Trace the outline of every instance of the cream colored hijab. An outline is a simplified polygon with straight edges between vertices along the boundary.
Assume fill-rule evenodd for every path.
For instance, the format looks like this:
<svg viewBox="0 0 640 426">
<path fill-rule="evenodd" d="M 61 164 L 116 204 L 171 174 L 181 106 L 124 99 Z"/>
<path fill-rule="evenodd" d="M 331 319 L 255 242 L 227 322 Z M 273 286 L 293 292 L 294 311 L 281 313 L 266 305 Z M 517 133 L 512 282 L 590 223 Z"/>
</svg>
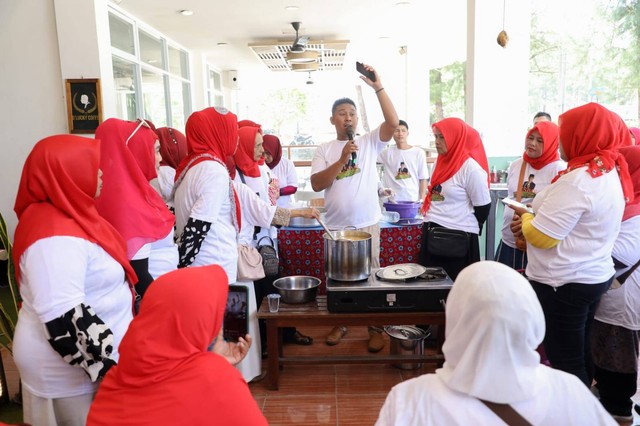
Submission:
<svg viewBox="0 0 640 426">
<path fill-rule="evenodd" d="M 545 323 L 542 309 L 529 282 L 513 269 L 496 262 L 484 261 L 472 264 L 459 274 L 448 297 L 446 308 L 446 338 L 443 349 L 446 362 L 436 373 L 449 388 L 467 395 L 497 403 L 512 403 L 533 398 L 543 384 L 539 378 L 541 365 L 539 355 L 535 350 L 542 341 L 545 333 Z"/>
</svg>

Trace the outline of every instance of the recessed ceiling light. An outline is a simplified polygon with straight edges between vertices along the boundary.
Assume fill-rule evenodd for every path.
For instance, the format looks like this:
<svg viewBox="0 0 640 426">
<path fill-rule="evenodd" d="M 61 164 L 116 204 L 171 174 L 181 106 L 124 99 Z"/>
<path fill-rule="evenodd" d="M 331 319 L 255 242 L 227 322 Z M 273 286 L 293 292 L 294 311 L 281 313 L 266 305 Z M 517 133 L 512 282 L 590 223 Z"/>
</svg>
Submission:
<svg viewBox="0 0 640 426">
<path fill-rule="evenodd" d="M 386 36 L 379 36 L 378 39 L 381 40 L 386 40 L 390 39 L 390 37 L 385 35 Z"/>
<path fill-rule="evenodd" d="M 180 10 L 179 13 L 184 16 L 191 16 L 193 15 L 193 11 L 191 10 Z"/>
<path fill-rule="evenodd" d="M 285 10 L 291 11 L 300 9 L 298 8 L 300 7 L 293 5 L 289 5 L 291 6 L 287 6 L 286 5 Z"/>
<path fill-rule="evenodd" d="M 396 6 L 402 7 L 400 6 L 406 6 L 410 5 L 410 2 L 408 1 L 400 1 L 396 3 Z"/>
<path fill-rule="evenodd" d="M 227 47 L 228 45 L 228 43 L 224 42 L 221 42 L 217 43 L 217 46 L 222 47 Z"/>
</svg>

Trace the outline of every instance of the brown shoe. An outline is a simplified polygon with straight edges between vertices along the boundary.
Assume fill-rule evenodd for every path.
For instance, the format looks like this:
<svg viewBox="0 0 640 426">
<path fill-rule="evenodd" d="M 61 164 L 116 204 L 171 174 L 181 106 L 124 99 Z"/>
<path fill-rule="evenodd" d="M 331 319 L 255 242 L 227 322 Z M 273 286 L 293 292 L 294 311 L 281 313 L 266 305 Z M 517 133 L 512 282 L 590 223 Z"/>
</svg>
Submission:
<svg viewBox="0 0 640 426">
<path fill-rule="evenodd" d="M 381 351 L 385 347 L 385 342 L 381 332 L 379 331 L 370 330 L 369 333 L 368 351 L 374 353 Z"/>
<path fill-rule="evenodd" d="M 347 327 L 343 326 L 335 326 L 326 338 L 326 344 L 332 346 L 337 345 L 345 334 L 347 333 Z"/>
</svg>

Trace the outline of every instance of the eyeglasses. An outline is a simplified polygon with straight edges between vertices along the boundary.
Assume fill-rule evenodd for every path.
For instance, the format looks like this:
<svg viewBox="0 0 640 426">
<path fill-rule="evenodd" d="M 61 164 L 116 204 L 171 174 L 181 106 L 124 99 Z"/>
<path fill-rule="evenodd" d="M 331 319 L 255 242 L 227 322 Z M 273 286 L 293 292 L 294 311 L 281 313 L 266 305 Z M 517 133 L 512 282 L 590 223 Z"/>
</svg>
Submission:
<svg viewBox="0 0 640 426">
<path fill-rule="evenodd" d="M 129 145 L 128 144 L 131 139 L 142 126 L 144 126 L 149 129 L 152 130 L 152 129 L 148 123 L 143 119 L 138 119 L 139 123 L 137 126 L 128 138 L 126 139 L 125 144 L 125 145 Z"/>
</svg>

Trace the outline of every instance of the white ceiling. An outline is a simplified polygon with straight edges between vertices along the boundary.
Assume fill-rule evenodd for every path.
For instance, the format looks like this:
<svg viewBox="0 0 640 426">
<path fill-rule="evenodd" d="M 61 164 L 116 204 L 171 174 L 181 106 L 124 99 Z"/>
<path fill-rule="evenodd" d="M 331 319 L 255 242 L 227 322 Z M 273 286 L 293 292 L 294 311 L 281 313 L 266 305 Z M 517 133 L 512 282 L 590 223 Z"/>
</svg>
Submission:
<svg viewBox="0 0 640 426">
<path fill-rule="evenodd" d="M 221 69 L 241 69 L 246 71 L 267 69 L 247 45 L 262 41 L 289 40 L 293 42 L 295 37 L 291 22 L 301 21 L 300 35 L 308 36 L 314 40 L 350 40 L 345 62 L 358 60 L 375 65 L 379 52 L 384 49 L 397 51 L 403 45 L 419 48 L 424 55 L 429 55 L 437 63 L 444 63 L 458 58 L 464 51 L 464 38 L 466 34 L 466 0 L 412 0 L 401 6 L 399 0 L 153 0 L 112 0 L 119 7 L 188 49 L 205 53 L 208 62 Z M 194 12 L 192 16 L 182 16 L 179 11 L 187 8 Z M 298 6 L 297 10 L 285 10 L 285 6 Z M 227 43 L 228 47 L 219 47 L 217 43 Z M 453 54 L 458 57 L 449 59 Z"/>
</svg>

